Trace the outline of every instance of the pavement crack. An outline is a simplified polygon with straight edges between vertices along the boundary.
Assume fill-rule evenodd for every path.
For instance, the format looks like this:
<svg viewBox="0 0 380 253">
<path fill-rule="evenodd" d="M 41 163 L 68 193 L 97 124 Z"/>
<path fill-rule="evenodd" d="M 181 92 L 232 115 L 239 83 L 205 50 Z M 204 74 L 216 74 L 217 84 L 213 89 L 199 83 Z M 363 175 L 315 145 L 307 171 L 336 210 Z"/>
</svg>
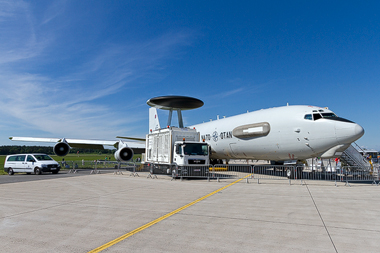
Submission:
<svg viewBox="0 0 380 253">
<path fill-rule="evenodd" d="M 312 200 L 315 207 L 321 220 L 326 231 L 335 250 L 335 252 L 339 253 L 338 252 L 337 249 L 331 236 L 325 223 L 316 203 L 310 191 L 310 189 L 309 189 L 307 184 L 306 183 L 306 187 Z"/>
</svg>

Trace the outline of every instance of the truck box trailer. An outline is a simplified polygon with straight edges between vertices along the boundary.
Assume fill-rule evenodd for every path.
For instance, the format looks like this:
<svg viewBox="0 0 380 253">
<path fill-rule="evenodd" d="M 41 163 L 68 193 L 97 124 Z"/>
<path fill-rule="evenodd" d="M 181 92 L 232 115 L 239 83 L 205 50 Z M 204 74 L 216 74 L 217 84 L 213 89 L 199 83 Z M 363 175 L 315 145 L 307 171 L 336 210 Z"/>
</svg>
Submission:
<svg viewBox="0 0 380 253">
<path fill-rule="evenodd" d="M 209 146 L 206 142 L 200 141 L 200 133 L 194 129 L 186 128 L 169 127 L 169 128 L 155 130 L 146 136 L 145 164 L 156 169 L 155 173 L 160 172 L 166 174 L 171 174 L 173 169 L 179 166 L 196 165 L 201 165 L 205 166 L 209 165 Z"/>
</svg>

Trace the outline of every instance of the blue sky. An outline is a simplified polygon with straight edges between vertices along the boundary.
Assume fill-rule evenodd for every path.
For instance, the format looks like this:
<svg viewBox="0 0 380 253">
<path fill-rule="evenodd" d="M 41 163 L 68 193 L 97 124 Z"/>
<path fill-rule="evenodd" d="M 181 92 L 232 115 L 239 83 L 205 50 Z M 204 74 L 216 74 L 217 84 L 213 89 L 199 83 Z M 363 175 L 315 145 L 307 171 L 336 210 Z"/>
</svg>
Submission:
<svg viewBox="0 0 380 253">
<path fill-rule="evenodd" d="M 113 139 L 118 135 L 144 137 L 148 130 L 148 107 L 145 102 L 150 98 L 165 95 L 178 95 L 193 96 L 206 102 L 202 108 L 183 112 L 185 125 L 194 124 L 224 116 L 231 116 L 249 111 L 278 106 L 301 104 L 328 107 L 340 116 L 356 122 L 363 126 L 367 133 L 357 142 L 361 147 L 380 149 L 379 118 L 380 90 L 380 2 L 374 1 L 42 1 L 0 0 L 0 141 L 0 145 L 17 145 L 24 144 L 8 140 L 9 136 L 60 137 L 72 138 Z M 159 111 L 162 124 L 166 123 L 167 112 Z"/>
</svg>

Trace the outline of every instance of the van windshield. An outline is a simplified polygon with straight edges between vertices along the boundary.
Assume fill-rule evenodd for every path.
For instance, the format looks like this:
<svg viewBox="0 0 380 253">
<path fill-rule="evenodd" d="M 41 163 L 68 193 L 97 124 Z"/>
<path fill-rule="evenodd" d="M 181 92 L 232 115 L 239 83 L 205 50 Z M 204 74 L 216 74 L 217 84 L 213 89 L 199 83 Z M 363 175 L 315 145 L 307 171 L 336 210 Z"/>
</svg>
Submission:
<svg viewBox="0 0 380 253">
<path fill-rule="evenodd" d="M 50 156 L 46 155 L 34 155 L 35 158 L 40 161 L 53 160 Z"/>
</svg>

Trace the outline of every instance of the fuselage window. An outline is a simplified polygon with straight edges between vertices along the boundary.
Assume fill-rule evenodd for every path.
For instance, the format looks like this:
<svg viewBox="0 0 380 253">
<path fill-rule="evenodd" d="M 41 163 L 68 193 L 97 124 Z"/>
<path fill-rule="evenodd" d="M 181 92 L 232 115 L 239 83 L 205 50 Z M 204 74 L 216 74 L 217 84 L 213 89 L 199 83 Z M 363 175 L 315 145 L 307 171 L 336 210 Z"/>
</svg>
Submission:
<svg viewBox="0 0 380 253">
<path fill-rule="evenodd" d="M 304 117 L 304 119 L 308 120 L 312 120 L 313 118 L 311 114 L 306 114 Z"/>
</svg>

